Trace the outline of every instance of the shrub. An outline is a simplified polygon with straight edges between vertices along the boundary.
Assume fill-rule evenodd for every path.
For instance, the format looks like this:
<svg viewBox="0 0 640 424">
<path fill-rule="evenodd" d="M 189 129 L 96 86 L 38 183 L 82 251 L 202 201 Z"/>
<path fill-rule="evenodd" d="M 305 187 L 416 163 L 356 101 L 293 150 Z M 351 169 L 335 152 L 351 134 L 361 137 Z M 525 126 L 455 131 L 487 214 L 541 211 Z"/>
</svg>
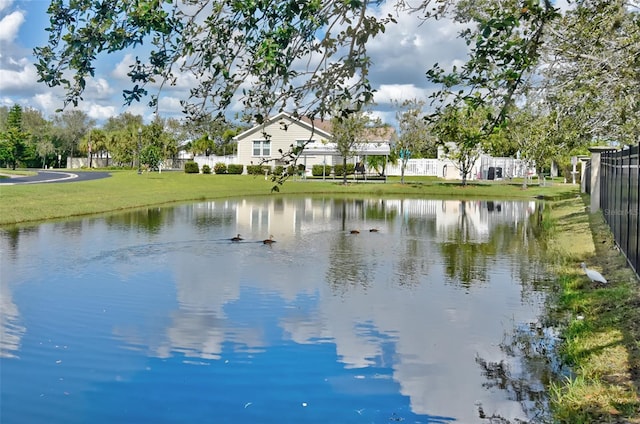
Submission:
<svg viewBox="0 0 640 424">
<path fill-rule="evenodd" d="M 225 163 L 221 162 L 217 162 L 214 166 L 214 170 L 215 174 L 223 174 L 227 173 L 227 167 Z"/>
<path fill-rule="evenodd" d="M 247 165 L 247 173 L 250 175 L 263 175 L 266 173 L 264 172 L 270 173 L 272 169 L 268 166 L 262 165 Z"/>
<path fill-rule="evenodd" d="M 202 173 L 205 174 L 211 174 L 211 170 L 210 166 L 205 164 L 202 168 Z"/>
<path fill-rule="evenodd" d="M 343 164 L 336 164 L 334 167 L 334 171 L 336 176 L 343 176 L 344 174 L 344 168 Z M 355 165 L 352 163 L 348 163 L 346 169 L 346 175 L 350 175 L 354 174 L 355 170 Z"/>
<path fill-rule="evenodd" d="M 238 175 L 243 173 L 244 169 L 244 165 L 240 164 L 229 164 L 227 168 L 227 173 L 229 174 L 233 174 Z"/>
<path fill-rule="evenodd" d="M 184 167 L 185 173 L 199 173 L 199 167 L 197 163 L 193 161 L 186 161 Z"/>
<path fill-rule="evenodd" d="M 280 176 L 283 174 L 284 170 L 284 166 L 280 165 L 276 165 L 273 171 L 273 172 L 275 175 Z"/>
<path fill-rule="evenodd" d="M 312 170 L 312 175 L 315 176 L 323 176 L 323 168 L 324 170 L 324 175 L 326 176 L 330 175 L 332 167 L 328 165 L 313 165 Z"/>
</svg>

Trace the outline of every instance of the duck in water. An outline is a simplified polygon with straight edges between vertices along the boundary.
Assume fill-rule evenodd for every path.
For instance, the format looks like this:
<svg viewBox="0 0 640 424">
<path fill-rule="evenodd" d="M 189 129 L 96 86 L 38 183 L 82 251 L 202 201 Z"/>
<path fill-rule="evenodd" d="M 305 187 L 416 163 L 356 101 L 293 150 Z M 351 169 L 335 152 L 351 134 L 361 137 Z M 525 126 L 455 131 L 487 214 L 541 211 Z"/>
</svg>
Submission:
<svg viewBox="0 0 640 424">
<path fill-rule="evenodd" d="M 230 240 L 234 242 L 242 241 L 243 239 L 240 234 L 237 234 L 237 236 L 231 238 Z"/>
<path fill-rule="evenodd" d="M 275 240 L 273 240 L 273 235 L 269 235 L 271 236 L 267 239 L 263 240 L 263 244 L 270 244 L 275 243 Z"/>
</svg>

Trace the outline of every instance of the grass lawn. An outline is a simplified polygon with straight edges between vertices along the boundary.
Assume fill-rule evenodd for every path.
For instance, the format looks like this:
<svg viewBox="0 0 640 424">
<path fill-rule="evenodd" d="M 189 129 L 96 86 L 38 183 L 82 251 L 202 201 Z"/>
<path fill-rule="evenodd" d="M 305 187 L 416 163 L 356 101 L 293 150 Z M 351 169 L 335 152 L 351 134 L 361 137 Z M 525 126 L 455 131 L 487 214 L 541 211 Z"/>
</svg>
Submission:
<svg viewBox="0 0 640 424">
<path fill-rule="evenodd" d="M 180 172 L 146 173 L 139 175 L 134 171 L 113 171 L 111 177 L 94 181 L 61 183 L 0 186 L 0 225 L 14 224 L 78 216 L 179 202 L 200 201 L 211 199 L 248 196 L 271 196 L 295 194 L 340 194 L 364 196 L 414 196 L 438 198 L 489 198 L 493 199 L 508 198 L 516 199 L 540 197 L 551 198 L 561 198 L 577 193 L 577 186 L 559 183 L 549 187 L 530 186 L 524 191 L 519 183 L 493 182 L 473 183 L 463 188 L 458 182 L 447 182 L 429 177 L 405 177 L 405 184 L 400 184 L 399 178 L 392 177 L 386 182 L 353 182 L 343 185 L 341 180 L 290 180 L 280 187 L 280 193 L 271 192 L 273 183 L 262 176 L 185 174 Z"/>
</svg>

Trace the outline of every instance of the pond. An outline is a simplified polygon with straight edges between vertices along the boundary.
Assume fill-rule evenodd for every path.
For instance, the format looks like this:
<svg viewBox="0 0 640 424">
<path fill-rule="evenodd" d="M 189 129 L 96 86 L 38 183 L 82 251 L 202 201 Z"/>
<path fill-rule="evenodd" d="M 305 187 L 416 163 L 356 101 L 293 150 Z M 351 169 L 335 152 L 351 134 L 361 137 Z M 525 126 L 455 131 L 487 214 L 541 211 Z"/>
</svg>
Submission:
<svg viewBox="0 0 640 424">
<path fill-rule="evenodd" d="M 532 421 L 532 412 L 544 405 L 542 377 L 516 347 L 521 337 L 541 330 L 538 321 L 545 303 L 544 243 L 538 235 L 541 203 L 408 199 L 274 198 L 268 197 L 206 202 L 1 230 L 0 329 L 1 423 L 361 423 L 476 423 L 489 416 Z M 275 243 L 268 245 L 261 241 L 272 235 Z M 229 240 L 239 232 L 243 241 Z"/>
</svg>

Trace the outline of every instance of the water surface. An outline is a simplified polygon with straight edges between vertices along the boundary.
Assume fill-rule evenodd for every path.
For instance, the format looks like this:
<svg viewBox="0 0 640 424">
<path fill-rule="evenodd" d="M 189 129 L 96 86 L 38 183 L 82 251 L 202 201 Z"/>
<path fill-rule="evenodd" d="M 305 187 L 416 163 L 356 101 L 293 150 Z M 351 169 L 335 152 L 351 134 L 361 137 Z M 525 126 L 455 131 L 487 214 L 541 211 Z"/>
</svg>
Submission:
<svg viewBox="0 0 640 424">
<path fill-rule="evenodd" d="M 534 327 L 544 303 L 541 242 L 536 237 L 539 204 L 528 202 L 472 202 L 429 200 L 348 200 L 328 198 L 269 198 L 199 203 L 1 231 L 0 286 L 0 422 L 7 423 L 384 423 L 398 421 L 417 423 L 482 423 L 479 411 L 511 419 L 526 419 L 544 390 L 522 360 L 504 348 L 517 333 Z M 526 376 L 527 390 L 505 383 L 503 373 Z M 261 242 L 272 234 L 276 242 L 271 246 Z M 244 241 L 229 241 L 239 232 Z"/>
</svg>

